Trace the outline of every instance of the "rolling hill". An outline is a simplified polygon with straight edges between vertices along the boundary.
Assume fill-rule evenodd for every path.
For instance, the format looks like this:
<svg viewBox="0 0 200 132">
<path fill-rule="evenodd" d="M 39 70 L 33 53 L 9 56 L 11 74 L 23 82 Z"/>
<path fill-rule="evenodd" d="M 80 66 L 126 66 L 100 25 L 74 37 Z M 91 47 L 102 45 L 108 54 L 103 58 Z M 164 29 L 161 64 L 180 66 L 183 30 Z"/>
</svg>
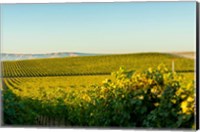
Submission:
<svg viewBox="0 0 200 132">
<path fill-rule="evenodd" d="M 109 55 L 87 56 L 68 57 L 62 58 L 49 58 L 41 59 L 27 60 L 7 61 L 3 61 L 2 70 L 4 77 L 24 77 L 53 76 L 57 76 L 92 75 L 102 75 L 109 74 L 112 72 L 118 70 L 122 66 L 132 70 L 143 70 L 150 67 L 155 67 L 161 64 L 165 64 L 169 70 L 171 70 L 172 64 L 172 60 L 175 59 L 175 71 L 182 72 L 194 72 L 194 60 L 171 54 L 165 53 L 136 53 L 134 54 L 123 54 Z"/>
</svg>

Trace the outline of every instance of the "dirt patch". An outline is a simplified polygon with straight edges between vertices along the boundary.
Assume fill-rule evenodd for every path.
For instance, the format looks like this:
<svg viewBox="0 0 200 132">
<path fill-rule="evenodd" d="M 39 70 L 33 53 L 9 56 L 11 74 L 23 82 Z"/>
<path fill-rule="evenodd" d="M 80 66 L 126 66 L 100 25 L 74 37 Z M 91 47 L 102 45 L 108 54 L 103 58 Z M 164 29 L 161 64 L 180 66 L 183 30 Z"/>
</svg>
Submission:
<svg viewBox="0 0 200 132">
<path fill-rule="evenodd" d="M 196 59 L 196 52 L 172 52 L 169 54 L 173 54 L 178 56 L 192 59 Z"/>
</svg>

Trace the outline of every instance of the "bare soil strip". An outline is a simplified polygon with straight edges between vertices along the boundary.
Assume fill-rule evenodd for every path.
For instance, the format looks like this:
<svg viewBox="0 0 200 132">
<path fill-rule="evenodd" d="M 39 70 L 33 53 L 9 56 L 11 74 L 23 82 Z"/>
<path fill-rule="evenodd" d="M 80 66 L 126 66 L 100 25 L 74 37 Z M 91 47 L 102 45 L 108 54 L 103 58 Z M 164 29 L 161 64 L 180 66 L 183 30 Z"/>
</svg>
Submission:
<svg viewBox="0 0 200 132">
<path fill-rule="evenodd" d="M 173 54 L 178 56 L 187 58 L 192 59 L 196 59 L 196 52 L 172 52 L 169 54 Z"/>
</svg>

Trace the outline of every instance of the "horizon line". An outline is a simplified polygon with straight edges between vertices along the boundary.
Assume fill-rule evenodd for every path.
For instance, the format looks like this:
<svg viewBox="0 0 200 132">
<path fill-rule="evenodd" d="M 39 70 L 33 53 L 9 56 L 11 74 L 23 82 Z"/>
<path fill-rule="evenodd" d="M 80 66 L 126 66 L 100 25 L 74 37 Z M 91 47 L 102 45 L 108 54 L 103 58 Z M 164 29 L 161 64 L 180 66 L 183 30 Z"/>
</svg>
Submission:
<svg viewBox="0 0 200 132">
<path fill-rule="evenodd" d="M 0 54 L 21 54 L 25 55 L 32 54 L 30 55 L 37 54 L 46 54 L 61 53 L 68 53 L 72 54 L 76 53 L 91 54 L 124 54 L 139 53 L 179 53 L 188 52 L 186 53 L 191 52 L 196 53 L 196 51 L 145 51 L 131 52 L 116 52 L 112 53 L 114 52 L 110 53 L 112 52 L 108 53 L 102 53 L 96 52 L 98 53 L 84 52 L 72 52 L 74 51 L 70 52 L 65 51 L 67 52 L 62 51 L 64 52 L 53 52 L 39 53 L 22 53 L 16 52 L 18 53 L 8 52 L 1 52 Z"/>
</svg>

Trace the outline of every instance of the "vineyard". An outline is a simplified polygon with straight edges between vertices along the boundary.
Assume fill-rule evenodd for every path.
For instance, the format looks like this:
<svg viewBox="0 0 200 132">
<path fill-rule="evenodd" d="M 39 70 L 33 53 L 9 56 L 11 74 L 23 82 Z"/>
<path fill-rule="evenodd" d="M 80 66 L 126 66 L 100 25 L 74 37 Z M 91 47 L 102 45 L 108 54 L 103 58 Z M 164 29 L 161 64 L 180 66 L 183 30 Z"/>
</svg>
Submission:
<svg viewBox="0 0 200 132">
<path fill-rule="evenodd" d="M 5 125 L 22 125 L 57 126 L 63 126 L 67 127 L 74 126 L 113 127 L 131 127 L 163 128 L 195 128 L 194 121 L 195 112 L 194 107 L 194 100 L 195 96 L 194 91 L 195 86 L 194 73 L 194 60 L 178 57 L 168 54 L 148 53 L 150 54 L 138 54 L 116 55 L 77 57 L 44 59 L 17 61 L 7 61 L 2 63 L 3 67 L 3 112 Z M 175 58 L 175 68 L 177 72 L 171 72 L 171 60 Z M 125 66 L 126 68 L 120 67 L 121 66 Z"/>
<path fill-rule="evenodd" d="M 59 76 L 90 75 L 103 75 L 107 74 L 108 75 L 113 71 L 119 70 L 119 66 L 123 66 L 128 69 L 135 70 L 144 70 L 150 67 L 155 67 L 161 63 L 165 64 L 168 69 L 171 70 L 171 64 L 173 58 L 175 61 L 176 72 L 194 72 L 194 61 L 191 59 L 183 58 L 169 54 L 159 53 L 141 53 L 139 54 L 131 54 L 113 55 L 95 56 L 71 57 L 63 58 L 41 59 L 32 60 L 12 61 L 7 61 L 3 62 L 3 77 L 27 77 L 50 76 Z"/>
<path fill-rule="evenodd" d="M 16 94 L 22 97 L 28 97 L 35 98 L 39 96 L 43 93 L 40 91 L 46 91 L 54 93 L 56 90 L 57 89 L 63 90 L 69 92 L 69 91 L 80 90 L 78 91 L 84 90 L 82 91 L 88 90 L 88 86 L 92 86 L 94 85 L 101 84 L 103 79 L 107 78 L 111 78 L 111 76 L 104 75 L 102 76 L 83 76 L 85 77 L 79 76 L 75 76 L 65 77 L 67 76 L 59 77 L 34 77 L 24 78 L 26 77 L 18 78 L 4 78 L 4 82 L 6 86 L 10 89 Z M 58 95 L 54 94 L 52 95 L 56 96 L 54 98 Z"/>
</svg>

